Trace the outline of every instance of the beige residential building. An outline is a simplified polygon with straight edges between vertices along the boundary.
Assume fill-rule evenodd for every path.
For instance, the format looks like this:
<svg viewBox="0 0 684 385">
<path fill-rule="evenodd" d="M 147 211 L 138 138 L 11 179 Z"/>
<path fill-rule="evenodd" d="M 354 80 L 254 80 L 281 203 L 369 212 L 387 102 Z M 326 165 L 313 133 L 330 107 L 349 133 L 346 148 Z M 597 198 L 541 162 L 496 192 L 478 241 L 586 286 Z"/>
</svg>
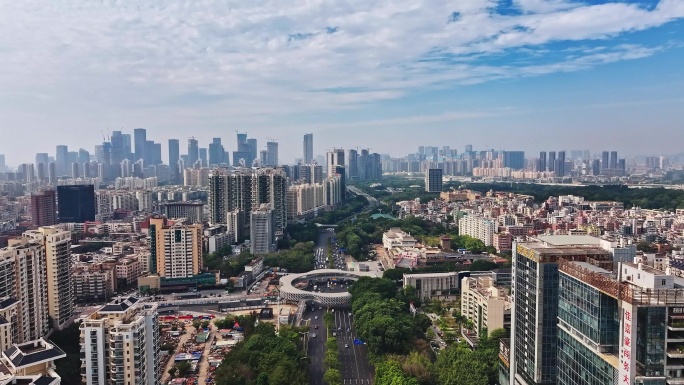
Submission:
<svg viewBox="0 0 684 385">
<path fill-rule="evenodd" d="M 142 255 L 134 255 L 119 259 L 116 265 L 116 279 L 124 281 L 126 285 L 131 285 L 137 283 L 137 278 L 141 276 L 146 269 L 147 263 L 143 263 L 149 259 L 149 255 Z"/>
<path fill-rule="evenodd" d="M 146 303 L 135 297 L 118 298 L 84 319 L 80 326 L 81 368 L 84 383 L 88 385 L 153 385 L 160 384 L 163 369 L 160 364 L 160 346 L 157 305 L 153 303 Z"/>
<path fill-rule="evenodd" d="M 0 352 L 7 350 L 12 344 L 12 343 L 18 339 L 18 323 L 17 321 L 19 313 L 19 301 L 9 297 L 0 298 Z"/>
<path fill-rule="evenodd" d="M 114 268 L 110 268 L 103 264 L 94 264 L 90 265 L 80 266 L 73 271 L 72 278 L 74 289 L 74 299 L 77 303 L 84 304 L 92 302 L 101 303 L 110 300 L 116 289 L 116 274 Z"/>
<path fill-rule="evenodd" d="M 72 319 L 74 303 L 72 282 L 71 277 L 71 233 L 56 227 L 41 227 L 36 230 L 27 231 L 23 235 L 24 239 L 29 239 L 43 244 L 45 254 L 47 278 L 48 313 L 52 320 L 54 328 L 61 329 L 69 324 Z"/>
<path fill-rule="evenodd" d="M 202 266 L 202 251 L 203 247 L 202 230 L 201 224 L 186 225 L 175 223 L 164 218 L 151 218 L 149 231 L 151 240 L 150 272 L 158 274 L 161 278 L 186 278 L 199 274 Z"/>
<path fill-rule="evenodd" d="M 12 330 L 11 339 L 6 341 L 10 343 L 21 343 L 41 338 L 49 332 L 50 326 L 48 320 L 48 294 L 46 280 L 46 272 L 45 251 L 42 243 L 26 239 L 11 239 L 7 248 L 0 249 L 0 298 L 11 298 L 19 302 L 11 312 L 15 313 L 13 319 L 14 325 L 10 326 Z M 12 322 L 11 318 L 6 320 Z"/>
<path fill-rule="evenodd" d="M 478 276 L 476 277 L 466 277 L 462 279 L 461 292 L 461 314 L 473 323 L 475 334 L 479 337 L 482 330 L 485 328 L 489 331 L 502 328 L 510 330 L 511 306 L 507 288 L 499 287 L 495 286 L 494 278 L 490 276 Z"/>
</svg>

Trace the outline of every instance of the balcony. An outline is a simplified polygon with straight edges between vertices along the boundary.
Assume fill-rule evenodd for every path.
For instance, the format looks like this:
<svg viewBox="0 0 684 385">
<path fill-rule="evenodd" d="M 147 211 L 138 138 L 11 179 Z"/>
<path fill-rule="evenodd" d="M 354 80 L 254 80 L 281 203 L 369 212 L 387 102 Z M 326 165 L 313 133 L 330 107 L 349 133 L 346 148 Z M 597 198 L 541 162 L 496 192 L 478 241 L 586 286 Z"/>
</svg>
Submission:
<svg viewBox="0 0 684 385">
<path fill-rule="evenodd" d="M 671 347 L 667 349 L 667 356 L 670 358 L 684 358 L 684 345 L 681 345 L 677 346 Z"/>
<path fill-rule="evenodd" d="M 680 316 L 680 315 L 675 316 L 671 315 L 667 326 L 669 330 L 674 331 L 684 331 L 684 316 Z"/>
</svg>

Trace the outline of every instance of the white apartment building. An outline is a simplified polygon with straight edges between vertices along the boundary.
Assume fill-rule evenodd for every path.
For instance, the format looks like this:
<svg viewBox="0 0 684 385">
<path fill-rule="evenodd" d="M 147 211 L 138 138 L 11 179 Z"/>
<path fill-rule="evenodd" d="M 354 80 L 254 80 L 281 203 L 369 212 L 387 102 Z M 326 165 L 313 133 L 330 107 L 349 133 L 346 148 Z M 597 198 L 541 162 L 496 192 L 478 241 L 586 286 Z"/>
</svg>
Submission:
<svg viewBox="0 0 684 385">
<path fill-rule="evenodd" d="M 260 254 L 272 252 L 274 249 L 275 236 L 273 214 L 273 210 L 263 203 L 259 209 L 250 213 L 250 252 L 253 254 Z"/>
<path fill-rule="evenodd" d="M 484 243 L 485 246 L 493 246 L 494 244 L 493 238 L 497 228 L 495 221 L 474 215 L 468 215 L 459 219 L 458 225 L 459 227 L 459 235 L 467 235 L 480 240 Z"/>
<path fill-rule="evenodd" d="M 435 297 L 450 295 L 459 289 L 459 272 L 449 272 L 445 273 L 436 273 L 414 274 L 404 274 L 403 279 L 403 287 L 410 286 L 416 288 L 418 297 L 423 301 L 428 301 Z"/>
<path fill-rule="evenodd" d="M 476 276 L 472 277 L 463 277 L 461 287 L 461 314 L 473 323 L 476 335 L 480 337 L 481 330 L 485 328 L 489 331 L 502 328 L 510 329 L 511 311 L 511 306 L 510 299 L 508 295 L 508 289 L 495 286 L 494 279 L 492 276 Z"/>
<path fill-rule="evenodd" d="M 383 234 L 383 246 L 386 250 L 390 250 L 394 248 L 411 248 L 416 246 L 417 240 L 412 236 L 399 228 L 391 228 Z"/>
<path fill-rule="evenodd" d="M 161 383 L 162 368 L 160 366 L 159 338 L 157 304 L 146 303 L 135 297 L 118 298 L 84 319 L 80 327 L 81 367 L 85 384 L 90 385 L 155 385 Z"/>
</svg>

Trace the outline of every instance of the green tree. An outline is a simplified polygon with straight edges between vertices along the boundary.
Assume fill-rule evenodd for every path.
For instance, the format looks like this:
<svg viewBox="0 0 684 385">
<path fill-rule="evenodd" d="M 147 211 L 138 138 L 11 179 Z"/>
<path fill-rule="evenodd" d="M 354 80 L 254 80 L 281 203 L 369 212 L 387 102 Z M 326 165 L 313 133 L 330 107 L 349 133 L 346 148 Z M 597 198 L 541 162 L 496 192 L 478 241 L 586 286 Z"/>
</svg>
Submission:
<svg viewBox="0 0 684 385">
<path fill-rule="evenodd" d="M 331 385 L 341 385 L 342 383 L 342 377 L 340 372 L 338 369 L 330 368 L 324 373 L 323 379 L 326 384 Z"/>
<path fill-rule="evenodd" d="M 417 379 L 420 384 L 425 385 L 434 384 L 436 379 L 435 377 L 433 364 L 428 356 L 414 351 L 405 357 L 401 363 L 402 370 L 406 375 Z"/>
<path fill-rule="evenodd" d="M 402 370 L 400 363 L 395 360 L 387 360 L 376 365 L 376 372 L 375 385 L 420 385 L 417 379 L 406 375 Z"/>
<path fill-rule="evenodd" d="M 497 264 L 488 260 L 480 259 L 473 261 L 469 268 L 470 271 L 488 271 L 493 270 L 499 267 Z"/>
<path fill-rule="evenodd" d="M 178 362 L 175 366 L 177 370 L 177 372 L 180 377 L 184 377 L 188 376 L 191 372 L 192 367 L 191 364 L 187 361 Z"/>
</svg>

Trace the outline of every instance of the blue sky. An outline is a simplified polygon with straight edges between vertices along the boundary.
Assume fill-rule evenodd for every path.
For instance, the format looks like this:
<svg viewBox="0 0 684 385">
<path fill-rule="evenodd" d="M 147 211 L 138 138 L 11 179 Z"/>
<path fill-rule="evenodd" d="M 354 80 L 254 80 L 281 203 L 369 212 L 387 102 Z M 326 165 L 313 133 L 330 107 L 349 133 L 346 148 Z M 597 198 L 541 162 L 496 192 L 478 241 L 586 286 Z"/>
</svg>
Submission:
<svg viewBox="0 0 684 385">
<path fill-rule="evenodd" d="M 183 140 L 195 135 L 204 146 L 215 136 L 222 137 L 229 150 L 234 150 L 234 130 L 245 131 L 265 145 L 266 137 L 280 141 L 281 163 L 301 155 L 301 135 L 313 131 L 316 154 L 332 147 L 370 147 L 375 151 L 399 156 L 424 145 L 527 150 L 616 149 L 626 155 L 679 153 L 684 139 L 684 1 L 459 0 L 455 1 L 413 0 L 319 0 L 288 2 L 273 0 L 234 1 L 204 0 L 92 1 L 0 0 L 0 150 L 12 165 L 32 160 L 35 152 L 53 152 L 57 143 L 90 150 L 101 138 L 101 130 L 148 128 L 148 138 L 164 142 L 171 137 Z"/>
</svg>

